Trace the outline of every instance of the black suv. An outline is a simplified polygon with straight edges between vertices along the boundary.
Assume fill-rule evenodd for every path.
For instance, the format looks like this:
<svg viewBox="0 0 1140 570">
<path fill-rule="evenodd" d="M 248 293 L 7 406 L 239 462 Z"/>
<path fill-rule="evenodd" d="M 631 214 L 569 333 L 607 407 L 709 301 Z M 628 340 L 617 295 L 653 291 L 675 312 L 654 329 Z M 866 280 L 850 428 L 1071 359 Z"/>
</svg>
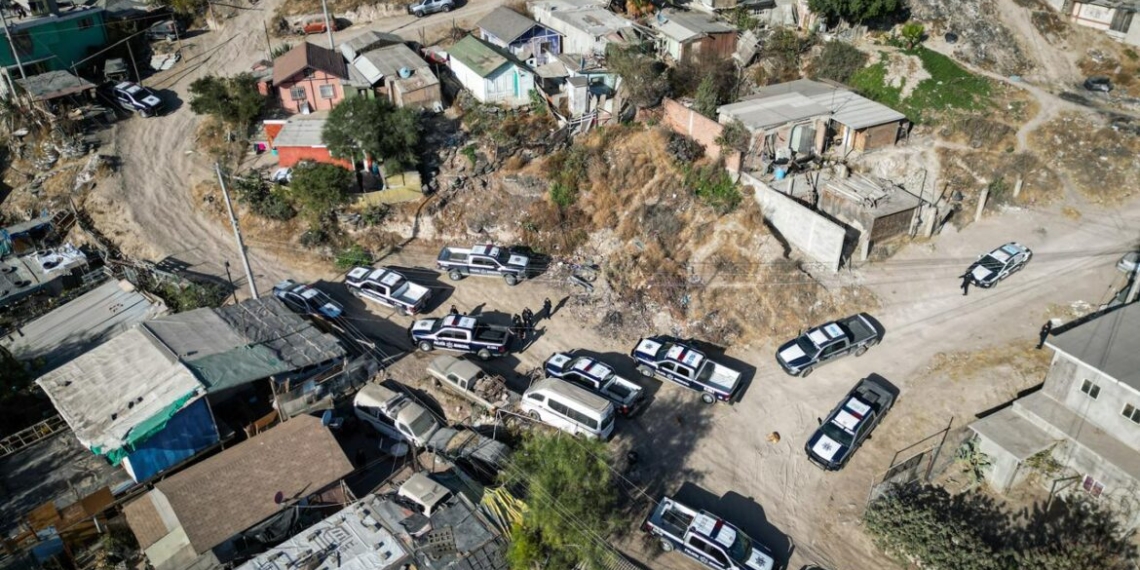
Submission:
<svg viewBox="0 0 1140 570">
<path fill-rule="evenodd" d="M 116 85 L 113 89 L 113 96 L 119 105 L 125 110 L 139 113 L 143 117 L 157 116 L 161 111 L 163 104 L 161 99 L 151 90 L 129 81 L 125 81 Z"/>
</svg>

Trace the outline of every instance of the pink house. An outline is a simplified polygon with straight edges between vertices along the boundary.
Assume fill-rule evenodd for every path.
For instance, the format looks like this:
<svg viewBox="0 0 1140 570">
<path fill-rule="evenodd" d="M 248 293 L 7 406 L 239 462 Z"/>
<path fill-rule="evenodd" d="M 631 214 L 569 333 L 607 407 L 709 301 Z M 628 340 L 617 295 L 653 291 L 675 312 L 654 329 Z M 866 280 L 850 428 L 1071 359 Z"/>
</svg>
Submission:
<svg viewBox="0 0 1140 570">
<path fill-rule="evenodd" d="M 278 99 L 282 108 L 291 113 L 307 113 L 331 109 L 345 97 L 344 83 L 348 78 L 347 66 L 340 53 L 310 43 L 304 42 L 274 60 L 273 68 L 272 85 L 277 91 Z"/>
</svg>

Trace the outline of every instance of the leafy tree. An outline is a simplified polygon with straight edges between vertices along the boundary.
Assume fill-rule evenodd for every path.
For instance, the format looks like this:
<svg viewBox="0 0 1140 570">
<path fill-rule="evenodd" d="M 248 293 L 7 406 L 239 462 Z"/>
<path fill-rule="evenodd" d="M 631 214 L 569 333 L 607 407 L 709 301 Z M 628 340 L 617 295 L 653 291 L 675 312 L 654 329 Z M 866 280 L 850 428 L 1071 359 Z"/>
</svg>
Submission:
<svg viewBox="0 0 1140 570">
<path fill-rule="evenodd" d="M 814 35 L 802 36 L 796 29 L 788 27 L 780 27 L 771 33 L 761 49 L 761 55 L 770 67 L 771 72 L 763 78 L 765 84 L 779 83 L 794 80 L 800 77 L 801 58 L 816 44 Z"/>
<path fill-rule="evenodd" d="M 825 44 L 821 52 L 812 63 L 812 77 L 828 79 L 842 83 L 846 83 L 856 71 L 860 69 L 867 63 L 868 55 L 852 45 L 842 41 L 832 41 Z"/>
<path fill-rule="evenodd" d="M 386 99 L 380 98 L 373 99 L 355 97 L 342 102 L 330 112 L 322 132 L 322 140 L 332 152 L 342 156 L 350 156 L 354 152 L 362 151 L 371 157 L 399 168 L 413 167 L 417 161 L 416 151 L 420 134 L 417 114 L 412 109 L 398 108 Z"/>
<path fill-rule="evenodd" d="M 512 533 L 513 544 L 509 555 L 512 569 L 529 570 L 539 564 L 547 568 L 573 568 L 579 561 L 591 568 L 599 568 L 609 550 L 604 541 L 617 527 L 615 504 L 617 492 L 611 477 L 609 452 L 603 441 L 578 439 L 562 434 L 551 435 L 535 434 L 528 438 L 513 456 L 512 464 L 503 474 L 504 483 L 525 493 L 527 508 L 520 524 Z"/>
<path fill-rule="evenodd" d="M 954 497 L 940 487 L 915 485 L 896 488 L 870 505 L 864 517 L 867 530 L 881 547 L 888 552 L 905 556 L 931 570 L 1000 570 L 996 551 L 984 541 L 979 526 L 961 515 L 964 510 Z"/>
<path fill-rule="evenodd" d="M 652 107 L 660 104 L 669 89 L 669 83 L 665 65 L 652 55 L 652 45 L 647 43 L 624 46 L 613 43 L 606 46 L 607 66 L 622 78 L 622 86 L 629 95 L 630 102 L 641 107 Z"/>
<path fill-rule="evenodd" d="M 707 117 L 716 118 L 717 107 L 721 104 L 722 100 L 715 83 L 715 78 L 711 75 L 707 75 L 701 82 L 698 87 L 695 97 L 694 107 L 697 112 Z"/>
<path fill-rule="evenodd" d="M 190 101 L 191 110 L 197 114 L 214 115 L 229 125 L 238 128 L 248 128 L 265 107 L 265 99 L 258 91 L 256 79 L 250 73 L 244 73 L 227 78 L 209 75 L 196 79 L 189 87 L 192 97 Z"/>
<path fill-rule="evenodd" d="M 915 22 L 908 22 L 901 26 L 900 34 L 907 49 L 915 49 L 923 40 L 925 36 L 925 28 L 921 23 Z"/>
<path fill-rule="evenodd" d="M 322 163 L 302 163 L 293 169 L 290 192 L 303 213 L 312 221 L 316 222 L 328 217 L 337 207 L 347 202 L 349 197 L 348 190 L 355 181 L 354 173 L 337 165 Z"/>
<path fill-rule="evenodd" d="M 205 13 L 209 4 L 208 0 L 159 0 L 152 3 L 161 6 L 167 6 L 173 11 L 179 14 L 189 16 L 195 16 Z"/>
<path fill-rule="evenodd" d="M 871 20 L 899 17 L 905 10 L 905 0 L 808 0 L 808 5 L 811 11 L 823 15 L 830 20 L 843 20 L 854 23 L 861 23 Z"/>
</svg>

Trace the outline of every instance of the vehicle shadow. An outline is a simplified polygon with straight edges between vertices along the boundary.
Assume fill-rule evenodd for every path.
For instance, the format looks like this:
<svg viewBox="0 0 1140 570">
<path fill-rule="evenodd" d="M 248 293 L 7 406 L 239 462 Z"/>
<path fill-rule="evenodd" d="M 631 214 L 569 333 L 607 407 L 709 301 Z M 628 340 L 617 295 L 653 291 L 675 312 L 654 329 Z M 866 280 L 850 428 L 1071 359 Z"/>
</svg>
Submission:
<svg viewBox="0 0 1140 570">
<path fill-rule="evenodd" d="M 548 271 L 553 261 L 552 256 L 539 252 L 528 246 L 513 246 L 509 249 L 511 253 L 527 256 L 530 261 L 530 267 L 528 273 L 528 278 L 533 279 L 542 275 Z"/>
<path fill-rule="evenodd" d="M 396 310 L 374 304 L 370 304 L 352 295 L 342 283 L 320 280 L 310 284 L 327 294 L 344 308 L 344 314 L 337 324 L 342 329 L 344 334 L 360 343 L 373 342 L 378 344 L 377 348 L 382 352 L 389 363 L 398 359 L 403 355 L 415 350 L 408 337 L 406 328 L 388 319 L 372 313 L 370 309 L 377 308 L 387 311 L 388 317 L 400 314 Z M 367 344 L 359 349 L 366 350 Z"/>
<path fill-rule="evenodd" d="M 171 114 L 179 110 L 184 105 L 182 100 L 175 91 L 168 89 L 158 89 L 154 92 L 162 101 L 163 108 L 160 114 L 162 116 Z"/>
<path fill-rule="evenodd" d="M 708 511 L 734 525 L 751 538 L 769 549 L 775 562 L 775 569 L 786 569 L 794 548 L 794 543 L 790 536 L 778 529 L 767 520 L 763 507 L 750 498 L 731 491 L 722 496 L 718 496 L 694 483 L 686 481 L 673 496 L 678 501 L 696 509 Z"/>
</svg>

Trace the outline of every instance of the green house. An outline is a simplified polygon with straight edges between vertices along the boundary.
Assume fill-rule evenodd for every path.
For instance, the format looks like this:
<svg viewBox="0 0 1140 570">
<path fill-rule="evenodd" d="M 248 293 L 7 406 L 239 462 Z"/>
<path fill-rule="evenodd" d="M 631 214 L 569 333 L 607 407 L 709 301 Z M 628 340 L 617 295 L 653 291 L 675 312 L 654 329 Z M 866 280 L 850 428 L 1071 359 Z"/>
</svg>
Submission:
<svg viewBox="0 0 1140 570">
<path fill-rule="evenodd" d="M 0 64 L 13 79 L 20 77 L 12 51 L 14 43 L 26 76 L 54 70 L 70 70 L 72 65 L 83 60 L 106 44 L 107 38 L 104 22 L 105 9 L 96 7 L 49 12 L 42 15 L 23 18 L 8 18 L 7 32 L 0 28 L 0 34 L 11 34 L 11 42 L 6 38 L 0 41 Z"/>
</svg>

